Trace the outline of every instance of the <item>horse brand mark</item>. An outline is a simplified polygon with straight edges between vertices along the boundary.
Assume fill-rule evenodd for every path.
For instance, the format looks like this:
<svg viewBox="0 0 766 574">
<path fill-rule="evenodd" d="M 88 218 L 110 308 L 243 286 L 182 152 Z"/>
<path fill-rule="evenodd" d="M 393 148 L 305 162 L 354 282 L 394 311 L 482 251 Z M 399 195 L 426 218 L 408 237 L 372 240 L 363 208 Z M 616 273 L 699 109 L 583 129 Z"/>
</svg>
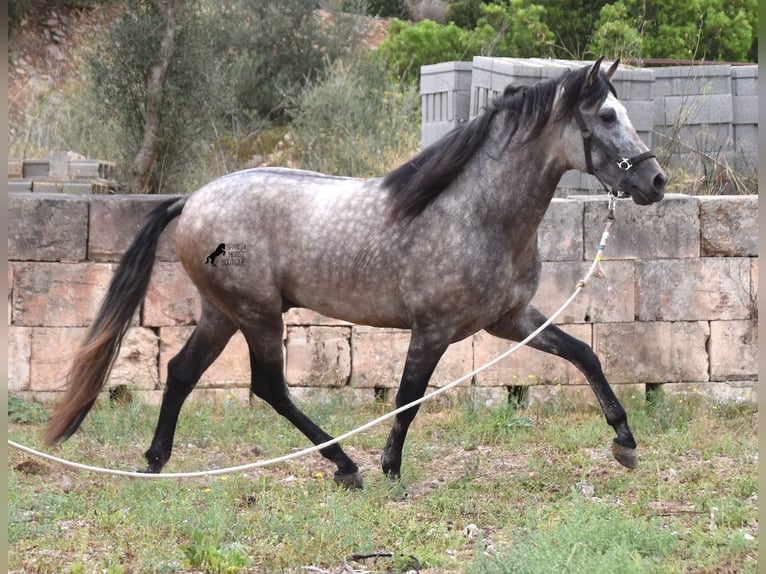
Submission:
<svg viewBox="0 0 766 574">
<path fill-rule="evenodd" d="M 247 243 L 222 243 L 217 246 L 215 250 L 206 257 L 205 264 L 209 264 L 213 267 L 219 267 L 215 260 L 221 257 L 219 263 L 224 266 L 240 266 L 245 264 L 245 255 L 247 248 Z"/>
</svg>

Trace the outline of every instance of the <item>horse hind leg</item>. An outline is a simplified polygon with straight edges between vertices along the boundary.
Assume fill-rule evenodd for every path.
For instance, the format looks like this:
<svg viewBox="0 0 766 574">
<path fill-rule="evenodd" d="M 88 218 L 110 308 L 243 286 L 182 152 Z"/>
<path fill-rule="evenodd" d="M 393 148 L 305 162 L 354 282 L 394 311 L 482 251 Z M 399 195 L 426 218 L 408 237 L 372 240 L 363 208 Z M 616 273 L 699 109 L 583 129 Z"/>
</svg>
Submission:
<svg viewBox="0 0 766 574">
<path fill-rule="evenodd" d="M 284 376 L 283 367 L 283 351 L 282 342 L 283 326 L 281 314 L 269 320 L 261 319 L 247 327 L 242 327 L 249 348 L 252 372 L 251 379 L 251 390 L 255 395 L 264 400 L 279 414 L 290 422 L 316 445 L 332 440 L 331 436 L 325 432 L 298 408 L 291 398 Z M 319 450 L 320 454 L 335 464 L 337 469 L 334 475 L 334 482 L 346 488 L 362 488 L 364 482 L 357 466 L 345 453 L 337 443 Z"/>
<path fill-rule="evenodd" d="M 554 325 L 550 325 L 528 343 L 530 347 L 564 358 L 578 368 L 586 377 L 599 402 L 608 424 L 613 427 L 617 435 L 612 444 L 612 454 L 619 463 L 628 468 L 635 469 L 638 465 L 638 459 L 635 440 L 627 422 L 627 414 L 612 390 L 602 370 L 600 362 L 590 346 L 566 333 Z M 514 341 L 521 341 L 545 322 L 545 318 L 536 308 L 529 306 L 522 314 L 504 317 L 486 329 L 490 334 Z"/>
<path fill-rule="evenodd" d="M 206 369 L 215 361 L 237 329 L 233 323 L 203 298 L 202 303 L 202 315 L 192 334 L 180 352 L 168 362 L 168 375 L 155 434 L 150 447 L 145 454 L 148 465 L 146 471 L 152 473 L 158 473 L 170 458 L 177 422 L 182 405 Z"/>
</svg>

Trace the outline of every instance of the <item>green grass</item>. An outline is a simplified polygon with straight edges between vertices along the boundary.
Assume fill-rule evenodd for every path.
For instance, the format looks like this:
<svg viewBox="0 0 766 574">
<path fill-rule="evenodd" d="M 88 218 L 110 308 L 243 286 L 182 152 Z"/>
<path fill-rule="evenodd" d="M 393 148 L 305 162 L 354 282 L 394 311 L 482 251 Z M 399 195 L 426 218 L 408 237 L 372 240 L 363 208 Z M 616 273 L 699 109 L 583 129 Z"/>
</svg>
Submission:
<svg viewBox="0 0 766 574">
<path fill-rule="evenodd" d="M 415 421 L 406 445 L 402 482 L 392 483 L 381 475 L 378 460 L 389 426 L 384 425 L 352 438 L 343 447 L 361 465 L 366 488 L 352 492 L 336 489 L 331 479 L 334 468 L 318 455 L 243 473 L 203 479 L 144 481 L 95 475 L 66 469 L 12 450 L 9 457 L 9 566 L 12 571 L 89 573 L 306 571 L 305 566 L 342 573 L 346 563 L 354 570 L 402 572 L 417 568 L 432 572 L 502 573 L 507 572 L 756 572 L 756 416 L 751 407 L 720 407 L 697 398 L 655 397 L 625 401 L 640 448 L 641 465 L 636 472 L 622 468 L 608 455 L 612 432 L 599 412 L 562 405 L 528 409 L 476 407 L 465 403 L 426 406 Z M 257 400 L 250 405 L 231 400 L 221 405 L 196 405 L 183 411 L 168 472 L 218 468 L 276 456 L 307 445 L 304 437 Z M 113 407 L 105 402 L 91 413 L 75 437 L 58 449 L 58 454 L 77 461 L 126 469 L 140 468 L 156 422 L 157 408 L 135 403 Z M 382 413 L 381 405 L 354 407 L 332 400 L 303 407 L 331 433 L 339 434 Z M 9 402 L 10 438 L 36 447 L 49 409 L 13 398 Z M 386 554 L 353 560 L 359 554 Z"/>
</svg>

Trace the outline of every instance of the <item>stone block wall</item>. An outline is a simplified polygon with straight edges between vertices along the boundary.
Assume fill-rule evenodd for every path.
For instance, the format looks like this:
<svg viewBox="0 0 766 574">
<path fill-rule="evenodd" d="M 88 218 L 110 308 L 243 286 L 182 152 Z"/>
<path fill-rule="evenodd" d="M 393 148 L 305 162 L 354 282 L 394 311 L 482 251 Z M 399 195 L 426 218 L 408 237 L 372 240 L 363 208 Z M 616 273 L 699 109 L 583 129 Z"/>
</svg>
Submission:
<svg viewBox="0 0 766 574">
<path fill-rule="evenodd" d="M 696 197 L 671 195 L 657 205 L 642 207 L 621 199 L 602 265 L 607 277 L 593 280 L 557 321 L 564 330 L 594 346 L 611 383 L 622 393 L 640 394 L 659 384 L 667 390 L 708 393 L 721 398 L 755 401 L 757 386 L 757 196 Z M 9 348 L 8 381 L 10 393 L 48 400 L 60 393 L 73 354 L 96 312 L 120 257 L 150 211 L 164 196 L 80 195 L 9 193 Z M 351 325 L 302 309 L 287 312 L 284 339 L 287 376 L 296 397 L 341 394 L 359 402 L 392 397 L 402 371 L 409 338 L 408 332 Z M 196 291 L 173 254 L 173 223 L 162 238 L 147 297 L 136 314 L 108 385 L 128 384 L 136 395 L 152 403 L 160 400 L 168 362 L 187 340 L 200 310 Z M 603 229 L 606 205 L 600 198 L 574 197 L 553 200 L 539 231 L 544 274 L 534 303 L 545 313 L 552 313 L 569 296 L 588 269 Z M 520 395 L 535 403 L 561 393 L 576 401 L 595 401 L 580 371 L 561 359 L 525 348 L 462 384 L 461 392 L 469 392 L 477 400 L 493 405 Z M 229 396 L 247 398 L 250 373 L 245 341 L 238 333 L 199 383 L 193 397 L 214 401 Z M 511 344 L 482 332 L 451 346 L 431 379 L 434 387 L 445 385 L 508 349 Z"/>
</svg>

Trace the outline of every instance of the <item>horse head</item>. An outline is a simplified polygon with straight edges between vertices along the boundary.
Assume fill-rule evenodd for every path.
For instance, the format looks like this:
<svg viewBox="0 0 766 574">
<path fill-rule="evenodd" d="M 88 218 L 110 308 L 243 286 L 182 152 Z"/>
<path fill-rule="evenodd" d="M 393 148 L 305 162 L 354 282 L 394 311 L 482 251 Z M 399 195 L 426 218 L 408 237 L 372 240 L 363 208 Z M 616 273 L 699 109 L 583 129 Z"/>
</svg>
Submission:
<svg viewBox="0 0 766 574">
<path fill-rule="evenodd" d="M 663 197 L 667 177 L 653 154 L 636 133 L 624 106 L 618 99 L 610 81 L 618 66 L 619 60 L 615 61 L 606 72 L 601 70 L 602 57 L 590 67 L 581 85 L 578 102 L 572 111 L 572 128 L 566 132 L 580 143 L 567 142 L 571 163 L 575 168 L 593 175 L 605 186 L 610 186 L 615 191 L 630 195 L 635 203 L 645 205 L 660 201 Z"/>
</svg>

